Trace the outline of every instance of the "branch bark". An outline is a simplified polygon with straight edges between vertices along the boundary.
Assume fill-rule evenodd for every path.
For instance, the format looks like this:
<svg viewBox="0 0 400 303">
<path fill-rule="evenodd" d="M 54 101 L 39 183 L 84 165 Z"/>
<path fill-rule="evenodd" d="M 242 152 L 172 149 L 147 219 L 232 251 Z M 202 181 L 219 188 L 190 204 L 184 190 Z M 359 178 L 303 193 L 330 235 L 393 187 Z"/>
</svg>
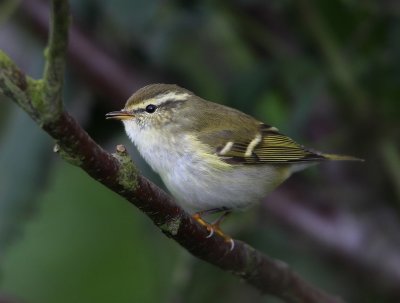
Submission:
<svg viewBox="0 0 400 303">
<path fill-rule="evenodd" d="M 220 268 L 242 278 L 262 292 L 274 295 L 288 302 L 311 303 L 336 303 L 342 301 L 327 294 L 305 281 L 283 262 L 271 258 L 240 241 L 236 241 L 234 250 L 230 251 L 230 245 L 218 236 L 207 238 L 208 231 L 196 222 L 174 202 L 170 196 L 139 174 L 123 146 L 118 146 L 115 154 L 109 154 L 98 145 L 93 140 L 68 113 L 63 110 L 61 97 L 67 36 L 68 4 L 66 0 L 52 0 L 51 36 L 49 40 L 47 61 L 43 80 L 34 80 L 26 76 L 4 53 L 0 52 L 0 93 L 14 101 L 30 115 L 34 121 L 56 141 L 55 150 L 67 161 L 83 169 L 92 177 L 123 197 L 141 210 L 160 228 L 162 232 L 173 239 L 195 256 Z"/>
</svg>

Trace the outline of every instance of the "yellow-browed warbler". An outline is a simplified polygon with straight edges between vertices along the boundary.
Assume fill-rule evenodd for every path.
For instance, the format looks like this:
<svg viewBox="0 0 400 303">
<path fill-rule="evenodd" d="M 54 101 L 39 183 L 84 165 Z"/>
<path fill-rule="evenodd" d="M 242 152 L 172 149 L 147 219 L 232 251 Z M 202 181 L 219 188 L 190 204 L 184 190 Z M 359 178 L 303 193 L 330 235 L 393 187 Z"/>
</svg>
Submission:
<svg viewBox="0 0 400 303">
<path fill-rule="evenodd" d="M 293 173 L 319 162 L 330 160 L 360 160 L 354 157 L 322 153 L 307 149 L 281 133 L 277 129 L 235 109 L 204 100 L 190 91 L 176 85 L 166 84 L 152 84 L 140 89 L 131 96 L 122 110 L 108 113 L 106 117 L 110 119 L 118 119 L 123 122 L 127 134 L 147 162 L 160 176 L 181 207 L 192 213 L 195 219 L 211 231 L 217 233 L 233 243 L 229 237 L 222 233 L 218 226 L 221 220 L 209 225 L 201 218 L 202 214 L 223 211 L 223 217 L 232 210 L 243 209 L 258 202 Z"/>
</svg>

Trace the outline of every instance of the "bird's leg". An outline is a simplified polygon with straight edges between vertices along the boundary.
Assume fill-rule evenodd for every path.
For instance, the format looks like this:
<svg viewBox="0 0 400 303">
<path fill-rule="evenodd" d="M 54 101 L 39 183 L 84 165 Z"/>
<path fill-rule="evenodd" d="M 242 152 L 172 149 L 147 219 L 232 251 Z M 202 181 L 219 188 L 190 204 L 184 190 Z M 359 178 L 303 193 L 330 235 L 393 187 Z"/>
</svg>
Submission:
<svg viewBox="0 0 400 303">
<path fill-rule="evenodd" d="M 231 212 L 230 210 L 225 210 L 223 214 L 218 218 L 214 221 L 213 221 L 211 225 L 216 229 L 220 229 L 220 225 Z"/>
<path fill-rule="evenodd" d="M 227 215 L 228 215 L 232 212 L 227 208 L 213 208 L 215 209 L 211 209 L 198 212 L 192 215 L 193 218 L 200 224 L 206 227 L 209 232 L 210 232 L 208 236 L 206 237 L 208 238 L 212 237 L 214 233 L 215 233 L 222 237 L 225 241 L 230 243 L 232 251 L 234 247 L 234 242 L 232 238 L 231 237 L 227 235 L 221 230 L 220 225 Z M 202 219 L 202 216 L 206 214 L 212 214 L 216 213 L 224 211 L 224 213 L 217 219 L 213 222 L 211 224 Z"/>
<path fill-rule="evenodd" d="M 227 211 L 227 209 L 225 208 L 212 208 L 214 209 L 210 209 L 197 212 L 191 216 L 198 222 L 198 223 L 206 227 L 207 227 L 207 229 L 211 231 L 210 229 L 211 225 L 204 220 L 203 221 L 202 216 L 210 214 L 219 213 L 217 212 Z"/>
</svg>

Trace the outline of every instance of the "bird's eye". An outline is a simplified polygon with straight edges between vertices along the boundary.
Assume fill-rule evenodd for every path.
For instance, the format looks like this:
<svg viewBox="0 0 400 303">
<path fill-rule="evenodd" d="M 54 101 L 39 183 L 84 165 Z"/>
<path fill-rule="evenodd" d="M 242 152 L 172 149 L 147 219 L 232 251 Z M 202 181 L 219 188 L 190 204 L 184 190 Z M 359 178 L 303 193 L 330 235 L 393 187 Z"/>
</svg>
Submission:
<svg viewBox="0 0 400 303">
<path fill-rule="evenodd" d="M 154 113 L 157 108 L 157 106 L 152 104 L 148 104 L 150 105 L 147 105 L 145 109 L 147 113 Z"/>
</svg>

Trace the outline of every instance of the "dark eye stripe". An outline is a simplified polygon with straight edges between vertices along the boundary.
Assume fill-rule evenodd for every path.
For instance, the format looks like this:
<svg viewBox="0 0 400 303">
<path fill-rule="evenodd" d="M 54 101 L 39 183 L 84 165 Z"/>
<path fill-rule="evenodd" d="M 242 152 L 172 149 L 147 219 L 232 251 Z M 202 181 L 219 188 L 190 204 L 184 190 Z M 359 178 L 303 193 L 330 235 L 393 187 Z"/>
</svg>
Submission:
<svg viewBox="0 0 400 303">
<path fill-rule="evenodd" d="M 162 108 L 172 108 L 178 106 L 183 103 L 187 101 L 188 100 L 179 100 L 169 99 L 158 105 L 156 105 L 150 104 L 145 107 L 147 108 L 141 108 L 135 109 L 130 112 L 135 113 L 149 112 L 147 110 L 149 106 L 154 106 L 157 108 L 155 109 Z"/>
</svg>

